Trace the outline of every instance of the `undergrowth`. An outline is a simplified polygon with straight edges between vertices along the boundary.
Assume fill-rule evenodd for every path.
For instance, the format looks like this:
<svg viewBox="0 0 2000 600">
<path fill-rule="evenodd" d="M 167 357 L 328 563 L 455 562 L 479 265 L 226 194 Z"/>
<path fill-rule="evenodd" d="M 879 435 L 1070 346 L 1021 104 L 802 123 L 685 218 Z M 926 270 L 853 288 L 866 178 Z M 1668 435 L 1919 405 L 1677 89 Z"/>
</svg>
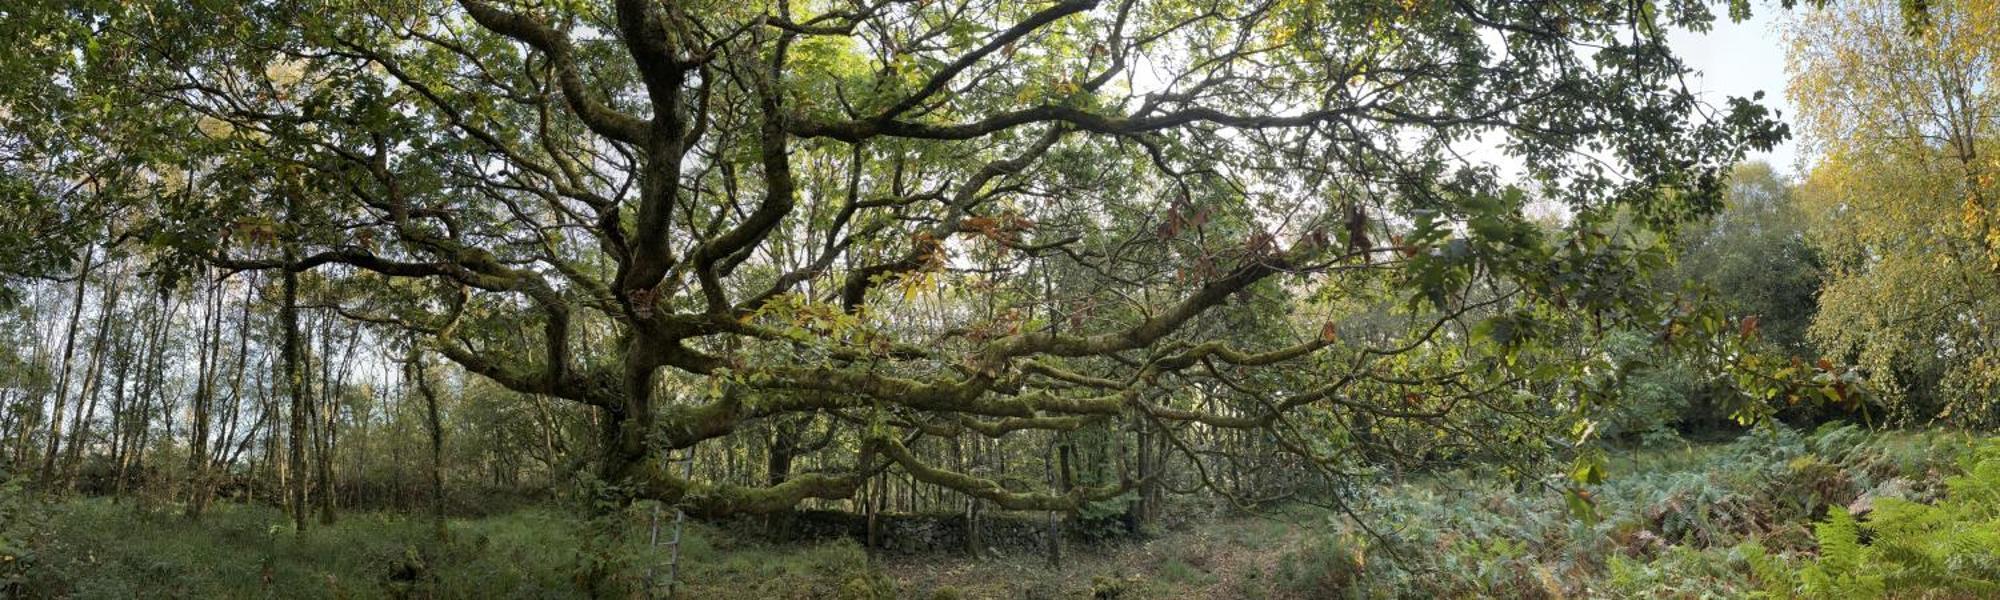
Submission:
<svg viewBox="0 0 2000 600">
<path fill-rule="evenodd" d="M 1540 482 L 1513 484 L 1458 474 L 1385 489 L 1369 499 L 1377 536 L 1343 520 L 1334 522 L 1308 546 L 1284 560 L 1287 591 L 1298 597 L 1703 598 L 1707 597 L 1946 598 L 1996 597 L 2000 572 L 2000 443 L 1945 433 L 1872 435 L 1852 426 L 1831 426 L 1807 435 L 1781 428 L 1757 431 L 1729 444 L 1636 451 L 1613 463 L 1611 479 L 1585 490 L 1588 506 L 1582 515 Z M 1860 521 L 1848 511 L 1869 511 Z"/>
<path fill-rule="evenodd" d="M 1257 517 L 1223 515 L 1148 540 L 1083 550 L 1053 569 L 1039 555 L 931 556 L 891 563 L 871 556 L 853 541 L 778 544 L 707 525 L 691 524 L 684 538 L 676 598 L 1136 598 L 1199 597 L 1294 598 L 1979 598 L 2000 597 L 2000 441 L 1942 432 L 1872 434 L 1848 425 L 1806 433 L 1770 428 L 1721 445 L 1684 443 L 1615 454 L 1607 481 L 1585 488 L 1586 510 L 1577 511 L 1559 491 L 1566 481 L 1524 481 L 1459 472 L 1378 488 L 1355 501 L 1368 527 L 1321 509 L 1297 505 Z M 259 505 L 220 504 L 198 522 L 185 519 L 174 508 L 87 498 L 47 503 L 0 479 L 0 597 L 131 598 L 511 598 L 640 597 L 665 591 L 668 546 L 650 541 L 649 505 L 593 520 L 551 506 L 452 522 L 442 541 L 421 515 L 348 513 L 337 524 L 294 534 L 283 511 Z"/>
<path fill-rule="evenodd" d="M 671 513 L 666 517 L 659 546 L 652 545 L 642 513 L 612 517 L 624 526 L 615 528 L 540 508 L 449 523 L 447 539 L 439 541 L 426 518 L 389 513 L 345 514 L 337 523 L 296 534 L 282 510 L 256 505 L 220 504 L 197 522 L 173 512 L 91 498 L 44 504 L 15 493 L 0 497 L 0 517 L 12 517 L 7 500 L 32 507 L 39 520 L 34 532 L 15 532 L 24 527 L 0 527 L 0 578 L 0 597 L 43 598 L 545 598 L 644 597 L 648 587 L 662 593 L 667 579 Z M 892 585 L 870 569 L 868 557 L 857 544 L 846 541 L 776 547 L 742 541 L 706 526 L 690 524 L 683 538 L 678 598 L 886 598 L 894 596 Z"/>
</svg>

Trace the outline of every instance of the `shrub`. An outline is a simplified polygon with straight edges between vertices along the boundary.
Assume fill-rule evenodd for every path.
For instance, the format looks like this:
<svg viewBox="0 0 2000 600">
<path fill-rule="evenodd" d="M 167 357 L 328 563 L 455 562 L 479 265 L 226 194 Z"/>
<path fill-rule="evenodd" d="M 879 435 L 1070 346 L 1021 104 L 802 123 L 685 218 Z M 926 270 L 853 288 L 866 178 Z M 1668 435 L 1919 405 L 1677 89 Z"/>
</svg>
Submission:
<svg viewBox="0 0 2000 600">
<path fill-rule="evenodd" d="M 1572 517 L 1559 492 L 1568 480 L 1506 482 L 1453 473 L 1409 485 L 1380 489 L 1365 511 L 1381 540 L 1346 522 L 1278 561 L 1280 585 L 1297 597 L 1795 597 L 1808 592 L 1825 597 L 1897 592 L 1901 586 L 1929 585 L 1917 597 L 1996 597 L 2000 589 L 1987 588 L 2000 574 L 2000 441 L 1977 453 L 1994 461 L 1953 463 L 1967 444 L 1946 434 L 1873 434 L 1852 426 L 1832 426 L 1804 435 L 1781 426 L 1756 430 L 1727 445 L 1645 450 L 1613 462 L 1611 479 L 1585 488 L 1596 520 Z M 1953 500 L 1932 506 L 1898 497 L 1921 498 L 1926 477 L 1942 480 Z M 1861 496 L 1876 503 L 1869 521 L 1855 521 L 1842 509 Z M 1812 558 L 1814 549 L 1843 557 Z"/>
<path fill-rule="evenodd" d="M 1795 579 L 1796 589 L 1808 596 L 1826 598 L 1868 598 L 1888 596 L 2000 597 L 2000 441 L 1990 440 L 1964 461 L 1963 473 L 1946 479 L 1946 497 L 1932 505 L 1890 497 L 1877 499 L 1866 523 L 1859 521 L 1837 506 L 1815 529 L 1820 554 L 1800 568 Z"/>
<path fill-rule="evenodd" d="M 40 513 L 33 505 L 34 501 L 25 491 L 19 481 L 9 477 L 4 471 L 0 471 L 0 596 L 15 597 L 24 594 L 31 574 L 35 572 L 36 558 L 30 547 L 41 526 Z"/>
</svg>

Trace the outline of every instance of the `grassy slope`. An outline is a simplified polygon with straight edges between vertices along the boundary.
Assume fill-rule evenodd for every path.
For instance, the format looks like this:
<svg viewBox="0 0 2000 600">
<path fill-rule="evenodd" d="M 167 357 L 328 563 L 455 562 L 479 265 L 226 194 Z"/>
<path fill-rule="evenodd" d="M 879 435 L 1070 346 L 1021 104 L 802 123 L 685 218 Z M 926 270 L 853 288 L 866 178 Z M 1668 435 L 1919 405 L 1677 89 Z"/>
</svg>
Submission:
<svg viewBox="0 0 2000 600">
<path fill-rule="evenodd" d="M 1560 497 L 1546 492 L 1519 493 L 1506 483 L 1458 474 L 1383 488 L 1367 499 L 1397 542 L 1387 545 L 1316 509 L 1291 509 L 1276 515 L 1221 517 L 1196 527 L 1110 548 L 1073 548 L 1064 564 L 1051 569 L 1039 556 L 897 558 L 875 561 L 851 542 L 770 546 L 695 525 L 685 545 L 683 598 L 916 597 L 920 598 L 1219 597 L 1263 598 L 1352 597 L 1734 597 L 1755 593 L 1760 585 L 1741 548 L 1749 541 L 1785 560 L 1799 560 L 1815 550 L 1810 525 L 1830 505 L 1844 505 L 1862 493 L 1888 485 L 1923 498 L 1973 440 L 1946 434 L 1873 436 L 1837 432 L 1830 436 L 1788 436 L 1632 453 L 1615 461 L 1612 481 L 1598 488 L 1592 520 L 1571 515 Z M 382 513 L 346 515 L 338 524 L 295 537 L 281 512 L 266 507 L 222 505 L 200 522 L 92 498 L 37 508 L 35 517 L 9 526 L 35 532 L 19 559 L 0 564 L 0 577 L 13 572 L 19 591 L 87 598 L 429 597 L 530 598 L 584 597 L 577 584 L 598 573 L 604 596 L 627 595 L 650 572 L 664 580 L 665 548 L 648 548 L 643 514 L 628 516 L 622 540 L 573 517 L 537 509 L 450 524 L 449 543 L 436 542 L 423 518 Z"/>
</svg>

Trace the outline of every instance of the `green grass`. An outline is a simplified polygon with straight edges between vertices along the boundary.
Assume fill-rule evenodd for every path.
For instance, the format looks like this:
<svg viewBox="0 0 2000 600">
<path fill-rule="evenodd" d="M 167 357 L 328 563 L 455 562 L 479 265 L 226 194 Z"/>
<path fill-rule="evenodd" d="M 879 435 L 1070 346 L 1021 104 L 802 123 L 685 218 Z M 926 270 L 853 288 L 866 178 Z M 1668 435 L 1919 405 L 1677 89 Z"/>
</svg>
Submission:
<svg viewBox="0 0 2000 600">
<path fill-rule="evenodd" d="M 915 598 L 1742 597 L 1779 589 L 1804 590 L 1794 574 L 1814 566 L 1828 512 L 1873 491 L 1893 490 L 1917 503 L 1938 502 L 1970 451 L 1989 438 L 1950 433 L 1867 433 L 1851 429 L 1761 434 L 1726 444 L 1682 444 L 1613 454 L 1610 481 L 1591 487 L 1595 504 L 1589 519 L 1571 512 L 1561 496 L 1541 487 L 1453 473 L 1374 489 L 1356 499 L 1381 539 L 1323 508 L 1289 505 L 1262 515 L 1222 515 L 1142 541 L 1102 547 L 1072 546 L 1061 566 L 1049 567 L 1040 555 L 875 558 L 851 541 L 776 545 L 695 523 L 684 540 L 680 598 Z M 154 510 L 92 498 L 41 505 L 14 489 L 0 493 L 0 596 L 99 598 L 546 598 L 635 597 L 666 578 L 667 547 L 648 545 L 645 508 L 593 521 L 551 506 L 449 523 L 447 540 L 437 541 L 426 517 L 390 513 L 345 513 L 337 524 L 294 535 L 282 511 L 262 506 L 219 504 L 200 521 L 189 521 L 168 505 Z"/>
<path fill-rule="evenodd" d="M 628 522 L 625 535 L 609 538 L 584 519 L 540 509 L 448 523 L 448 541 L 438 542 L 426 518 L 389 513 L 344 514 L 336 524 L 295 534 L 282 510 L 261 506 L 220 504 L 197 522 L 168 510 L 151 511 L 102 499 L 81 499 L 43 506 L 42 526 L 23 561 L 29 565 L 17 591 L 26 597 L 123 598 L 364 598 L 389 597 L 494 598 L 559 598 L 634 595 L 649 581 L 665 583 L 668 546 L 649 547 L 642 521 Z M 868 569 L 867 555 L 852 542 L 771 546 L 729 540 L 707 526 L 690 525 L 683 541 L 682 597 L 779 598 L 870 597 L 884 595 L 885 584 Z M 594 592 L 582 586 L 594 577 L 600 584 Z"/>
<path fill-rule="evenodd" d="M 437 589 L 461 589 L 471 593 L 498 590 L 520 591 L 512 597 L 545 597 L 572 587 L 568 565 L 575 565 L 576 528 L 564 520 L 537 511 L 452 524 L 453 544 L 437 544 L 426 520 L 385 513 L 348 514 L 335 525 L 294 534 L 283 512 L 268 507 L 220 504 L 198 522 L 169 511 L 150 511 L 101 499 L 84 499 L 50 506 L 47 533 L 35 549 L 36 576 L 26 590 L 30 595 L 69 595 L 81 598 L 181 597 L 186 598 L 320 597 L 379 597 L 415 591 L 411 581 L 429 577 Z"/>
</svg>

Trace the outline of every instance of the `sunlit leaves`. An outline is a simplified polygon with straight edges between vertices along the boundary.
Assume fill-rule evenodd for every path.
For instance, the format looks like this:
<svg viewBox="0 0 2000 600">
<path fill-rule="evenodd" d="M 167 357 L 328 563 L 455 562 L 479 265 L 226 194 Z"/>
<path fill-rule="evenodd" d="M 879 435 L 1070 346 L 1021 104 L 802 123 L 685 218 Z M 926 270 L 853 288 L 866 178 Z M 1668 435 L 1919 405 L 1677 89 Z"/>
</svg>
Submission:
<svg viewBox="0 0 2000 600">
<path fill-rule="evenodd" d="M 1820 155 L 1801 192 L 1816 248 L 1826 256 L 1828 279 L 1810 335 L 1834 356 L 1851 357 L 1886 392 L 1894 419 L 1927 419 L 1945 413 L 1962 423 L 1991 420 L 1992 377 L 1975 365 L 1995 355 L 1988 322 L 2000 302 L 1991 292 L 1996 254 L 1993 211 L 2000 199 L 1990 158 L 2000 125 L 1990 117 L 2000 105 L 1992 82 L 1999 81 L 2000 11 L 1988 0 L 1938 3 L 1925 13 L 1931 18 L 1919 34 L 1904 30 L 1905 6 L 1886 0 L 1833 7 L 1804 19 L 1792 33 L 1794 78 L 1791 94 L 1800 107 L 1802 127 Z"/>
</svg>

